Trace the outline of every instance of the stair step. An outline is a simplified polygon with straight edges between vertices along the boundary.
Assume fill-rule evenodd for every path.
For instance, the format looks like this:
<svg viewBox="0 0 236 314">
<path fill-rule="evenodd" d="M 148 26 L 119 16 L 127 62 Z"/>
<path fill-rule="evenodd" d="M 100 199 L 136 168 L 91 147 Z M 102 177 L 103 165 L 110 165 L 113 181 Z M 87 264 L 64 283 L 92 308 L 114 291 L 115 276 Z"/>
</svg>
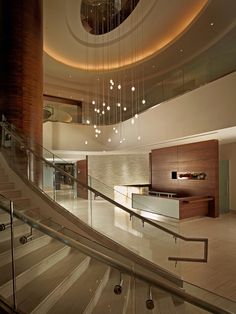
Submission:
<svg viewBox="0 0 236 314">
<path fill-rule="evenodd" d="M 47 313 L 50 308 L 57 302 L 70 287 L 73 282 L 78 279 L 81 275 L 88 267 L 90 258 L 84 256 L 84 255 L 72 250 L 71 250 L 70 254 L 66 256 L 47 270 L 38 276 L 17 293 L 18 306 L 20 310 L 26 313 L 32 313 L 36 314 Z M 77 301 L 78 299 L 78 293 L 77 295 Z M 28 297 L 30 294 L 30 298 Z"/>
<path fill-rule="evenodd" d="M 21 195 L 21 191 L 17 190 L 2 190 L 1 192 L 0 190 L 0 194 L 11 200 L 13 200 L 13 198 L 19 198 Z"/>
<path fill-rule="evenodd" d="M 23 245 L 19 242 L 19 238 L 15 241 L 14 246 L 14 258 L 16 262 L 19 258 L 20 258 L 40 248 L 49 244 L 52 240 L 51 238 L 45 235 L 46 236 L 36 236 L 36 234 L 35 233 L 33 240 L 32 240 L 27 243 Z M 0 254 L 0 267 L 7 264 L 11 262 L 11 257 L 10 242 L 9 240 L 9 245 L 7 249 L 9 249 Z M 15 245 L 18 244 L 17 246 Z"/>
<path fill-rule="evenodd" d="M 0 191 L 8 190 L 13 189 L 14 189 L 14 183 L 10 182 L 0 182 Z"/>
<path fill-rule="evenodd" d="M 0 243 L 0 254 L 4 254 L 7 251 L 9 251 L 11 246 L 10 237 L 7 240 Z M 19 247 L 18 246 L 22 247 L 22 245 L 19 241 L 22 235 L 18 236 L 15 236 L 14 239 L 14 247 L 15 249 Z M 33 239 L 37 239 L 38 237 L 42 237 L 43 234 L 39 231 L 37 229 L 33 229 Z M 28 234 L 30 230 L 29 228 L 28 228 L 27 229 Z"/>
<path fill-rule="evenodd" d="M 97 304 L 93 310 L 92 312 L 93 314 L 108 313 L 123 313 L 124 311 L 124 307 L 126 306 L 126 302 L 129 284 L 128 285 L 129 280 L 128 277 L 123 275 L 124 284 L 123 285 L 122 294 L 118 295 L 114 293 L 114 289 L 115 285 L 119 284 L 120 275 L 118 271 L 117 271 L 113 269 L 110 271 L 110 275 L 108 279 L 105 287 L 100 298 L 99 299 Z M 89 310 L 84 313 L 88 314 L 91 313 Z"/>
<path fill-rule="evenodd" d="M 101 294 L 106 283 L 106 279 L 104 276 L 109 268 L 105 265 L 99 262 L 92 260 L 88 268 L 84 273 L 70 288 L 55 305 L 50 310 L 47 314 L 63 314 L 67 312 L 71 314 L 78 313 L 85 313 L 86 308 L 91 311 L 86 313 L 91 313 L 97 302 Z M 107 278 L 109 278 L 109 271 L 108 273 Z M 79 303 L 77 301 L 79 295 Z"/>
<path fill-rule="evenodd" d="M 16 275 L 17 290 L 19 290 L 45 271 L 51 267 L 66 256 L 69 254 L 70 248 L 66 247 L 61 243 L 57 241 L 52 241 L 51 243 L 37 250 L 26 255 L 21 258 L 15 263 Z M 0 277 L 0 294 L 5 298 L 9 298 L 12 294 L 12 288 L 11 275 L 8 269 L 11 269 L 9 263 L 0 268 L 0 273 L 4 274 Z M 52 277 L 47 279 L 52 280 Z"/>
<path fill-rule="evenodd" d="M 26 197 L 18 197 L 16 198 L 12 198 L 13 202 L 14 209 L 15 208 L 19 210 L 26 209 L 30 209 L 30 200 Z"/>
<path fill-rule="evenodd" d="M 1 183 L 9 182 L 9 178 L 8 175 L 2 174 L 1 173 L 0 180 Z"/>
<path fill-rule="evenodd" d="M 14 237 L 16 237 L 29 233 L 30 229 L 30 227 L 26 224 L 18 220 L 16 220 L 13 225 L 14 225 Z M 10 239 L 11 237 L 11 231 L 10 227 L 5 230 L 0 232 L 0 243 L 4 242 Z"/>
</svg>

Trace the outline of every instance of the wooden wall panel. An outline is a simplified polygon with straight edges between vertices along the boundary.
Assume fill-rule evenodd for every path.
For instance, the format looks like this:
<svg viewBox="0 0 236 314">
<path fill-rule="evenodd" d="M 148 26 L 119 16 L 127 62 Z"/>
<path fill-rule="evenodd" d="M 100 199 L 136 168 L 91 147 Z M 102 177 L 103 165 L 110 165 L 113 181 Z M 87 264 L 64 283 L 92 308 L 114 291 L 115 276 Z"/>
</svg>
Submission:
<svg viewBox="0 0 236 314">
<path fill-rule="evenodd" d="M 82 183 L 87 184 L 88 182 L 88 166 L 87 157 L 85 160 L 81 160 L 77 161 L 77 179 Z M 88 199 L 88 190 L 85 188 L 84 188 L 78 184 L 77 187 L 77 196 L 81 198 Z"/>
<path fill-rule="evenodd" d="M 43 64 L 42 60 L 43 54 L 43 20 L 42 11 L 43 9 L 41 0 L 28 1 L 22 0 L 9 0 L 7 1 L 1 1 L 0 20 L 1 18 L 0 44 L 1 48 L 0 53 L 0 112 L 6 116 L 8 120 L 24 133 L 32 138 L 41 145 L 42 142 L 42 112 L 43 102 L 42 98 L 43 94 Z"/>
<path fill-rule="evenodd" d="M 219 215 L 218 203 L 219 201 L 219 163 L 218 140 L 210 140 L 212 141 L 207 141 L 165 148 L 157 149 L 152 151 L 151 165 L 152 173 L 152 189 L 157 191 L 176 192 L 180 196 L 199 196 L 206 195 L 213 196 L 215 200 L 214 205 L 209 211 L 210 216 L 215 217 Z M 184 172 L 203 172 L 207 175 L 205 180 L 196 180 L 174 179 L 171 178 L 171 171 Z"/>
</svg>

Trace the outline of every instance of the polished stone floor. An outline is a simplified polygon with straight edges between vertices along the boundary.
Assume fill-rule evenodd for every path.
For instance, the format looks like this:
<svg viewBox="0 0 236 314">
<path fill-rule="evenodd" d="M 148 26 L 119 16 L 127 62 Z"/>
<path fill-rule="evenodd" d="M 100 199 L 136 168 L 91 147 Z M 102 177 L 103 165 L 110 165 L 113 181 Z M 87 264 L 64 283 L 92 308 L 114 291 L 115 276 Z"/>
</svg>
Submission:
<svg viewBox="0 0 236 314">
<path fill-rule="evenodd" d="M 56 197 L 57 202 L 59 203 L 75 215 L 98 231 L 144 257 L 152 261 L 162 267 L 182 277 L 185 281 L 211 291 L 236 302 L 236 269 L 235 265 L 236 259 L 236 213 L 231 212 L 227 214 L 223 214 L 218 218 L 201 217 L 185 221 L 167 220 L 157 216 L 151 216 L 157 223 L 170 229 L 187 237 L 205 237 L 209 239 L 209 258 L 207 263 L 183 262 L 176 265 L 173 261 L 168 261 L 168 257 L 175 256 L 193 257 L 198 258 L 203 256 L 203 245 L 191 242 L 187 243 L 181 240 L 176 241 L 172 236 L 152 226 L 145 223 L 144 227 L 141 221 L 133 217 L 131 219 L 129 214 L 100 198 L 93 195 L 87 200 L 74 197 L 72 191 L 58 191 Z M 190 290 L 195 288 L 186 284 L 186 287 Z"/>
</svg>

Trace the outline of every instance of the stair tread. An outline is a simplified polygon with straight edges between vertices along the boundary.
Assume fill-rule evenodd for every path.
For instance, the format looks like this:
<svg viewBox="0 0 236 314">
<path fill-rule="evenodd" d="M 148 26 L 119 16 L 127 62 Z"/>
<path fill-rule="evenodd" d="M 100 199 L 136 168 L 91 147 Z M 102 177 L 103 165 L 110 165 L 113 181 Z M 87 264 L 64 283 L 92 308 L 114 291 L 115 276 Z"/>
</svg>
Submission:
<svg viewBox="0 0 236 314">
<path fill-rule="evenodd" d="M 16 276 L 20 275 L 20 274 L 29 269 L 33 266 L 38 263 L 45 258 L 49 256 L 53 253 L 57 251 L 64 246 L 62 245 L 64 244 L 57 242 L 59 241 L 52 241 L 51 243 L 46 246 L 41 248 L 18 259 L 15 265 Z M 8 264 L 1 267 L 0 270 L 1 275 L 0 280 L 0 285 L 4 284 L 5 283 L 11 279 L 11 273 L 9 273 L 9 268 L 10 270 L 12 265 Z"/>
<path fill-rule="evenodd" d="M 85 272 L 71 287 L 63 296 L 54 306 L 47 314 L 63 314 L 67 311 L 72 314 L 83 313 L 90 300 L 99 284 L 107 268 L 107 266 L 99 262 L 91 261 L 89 268 Z"/>
<path fill-rule="evenodd" d="M 104 289 L 100 298 L 96 306 L 93 311 L 93 314 L 108 313 L 114 313 L 118 314 L 123 313 L 123 309 L 125 300 L 127 296 L 127 292 L 128 278 L 127 276 L 123 276 L 124 282 L 122 292 L 119 296 L 114 293 L 114 288 L 119 282 L 119 272 L 113 269 L 114 270 L 111 270 L 109 279 L 107 284 Z"/>
<path fill-rule="evenodd" d="M 66 276 L 71 273 L 74 268 L 76 268 L 85 257 L 84 255 L 74 251 L 73 251 L 52 267 L 44 272 L 21 289 L 17 294 L 18 307 L 24 312 L 28 313 L 35 309 L 37 305 L 45 299 L 48 295 L 50 293 L 57 287 Z"/>
<path fill-rule="evenodd" d="M 0 257 L 1 259 L 1 255 L 5 253 L 8 253 L 11 247 L 11 242 L 9 238 L 7 241 L 0 243 Z M 33 235 L 34 235 L 33 240 L 29 242 L 30 244 L 34 245 L 34 241 L 36 240 L 37 242 L 39 238 L 46 237 L 46 235 L 45 235 L 40 232 L 36 230 L 34 230 Z M 22 246 L 22 245 L 19 240 L 21 236 L 14 238 L 14 248 L 16 251 L 19 247 L 19 250 Z"/>
</svg>

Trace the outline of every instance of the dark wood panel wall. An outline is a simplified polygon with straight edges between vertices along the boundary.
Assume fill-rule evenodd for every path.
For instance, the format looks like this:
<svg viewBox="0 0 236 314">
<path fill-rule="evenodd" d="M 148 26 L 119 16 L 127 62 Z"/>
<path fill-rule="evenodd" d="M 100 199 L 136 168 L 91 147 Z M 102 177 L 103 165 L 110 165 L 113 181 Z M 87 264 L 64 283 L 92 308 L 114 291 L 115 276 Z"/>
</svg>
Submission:
<svg viewBox="0 0 236 314">
<path fill-rule="evenodd" d="M 87 157 L 86 159 L 77 161 L 77 178 L 81 183 L 88 184 L 88 162 Z M 88 190 L 85 188 L 84 188 L 78 184 L 77 187 L 77 196 L 81 198 L 88 199 Z"/>
<path fill-rule="evenodd" d="M 26 134 L 34 138 L 38 143 L 42 144 L 42 122 L 43 92 L 43 65 L 42 61 L 43 53 L 43 37 L 42 0 L 9 0 L 0 2 L 0 18 L 1 22 L 0 33 L 0 113 L 3 113 L 9 121 Z"/>
<path fill-rule="evenodd" d="M 218 140 L 211 140 L 202 142 L 152 150 L 151 165 L 152 172 L 151 179 L 152 189 L 157 191 L 176 192 L 180 196 L 202 196 L 208 195 L 214 197 L 214 201 L 209 210 L 209 215 L 215 217 L 219 215 L 219 159 Z M 172 179 L 171 175 L 172 171 L 183 172 L 203 172 L 207 174 L 205 180 Z"/>
</svg>

